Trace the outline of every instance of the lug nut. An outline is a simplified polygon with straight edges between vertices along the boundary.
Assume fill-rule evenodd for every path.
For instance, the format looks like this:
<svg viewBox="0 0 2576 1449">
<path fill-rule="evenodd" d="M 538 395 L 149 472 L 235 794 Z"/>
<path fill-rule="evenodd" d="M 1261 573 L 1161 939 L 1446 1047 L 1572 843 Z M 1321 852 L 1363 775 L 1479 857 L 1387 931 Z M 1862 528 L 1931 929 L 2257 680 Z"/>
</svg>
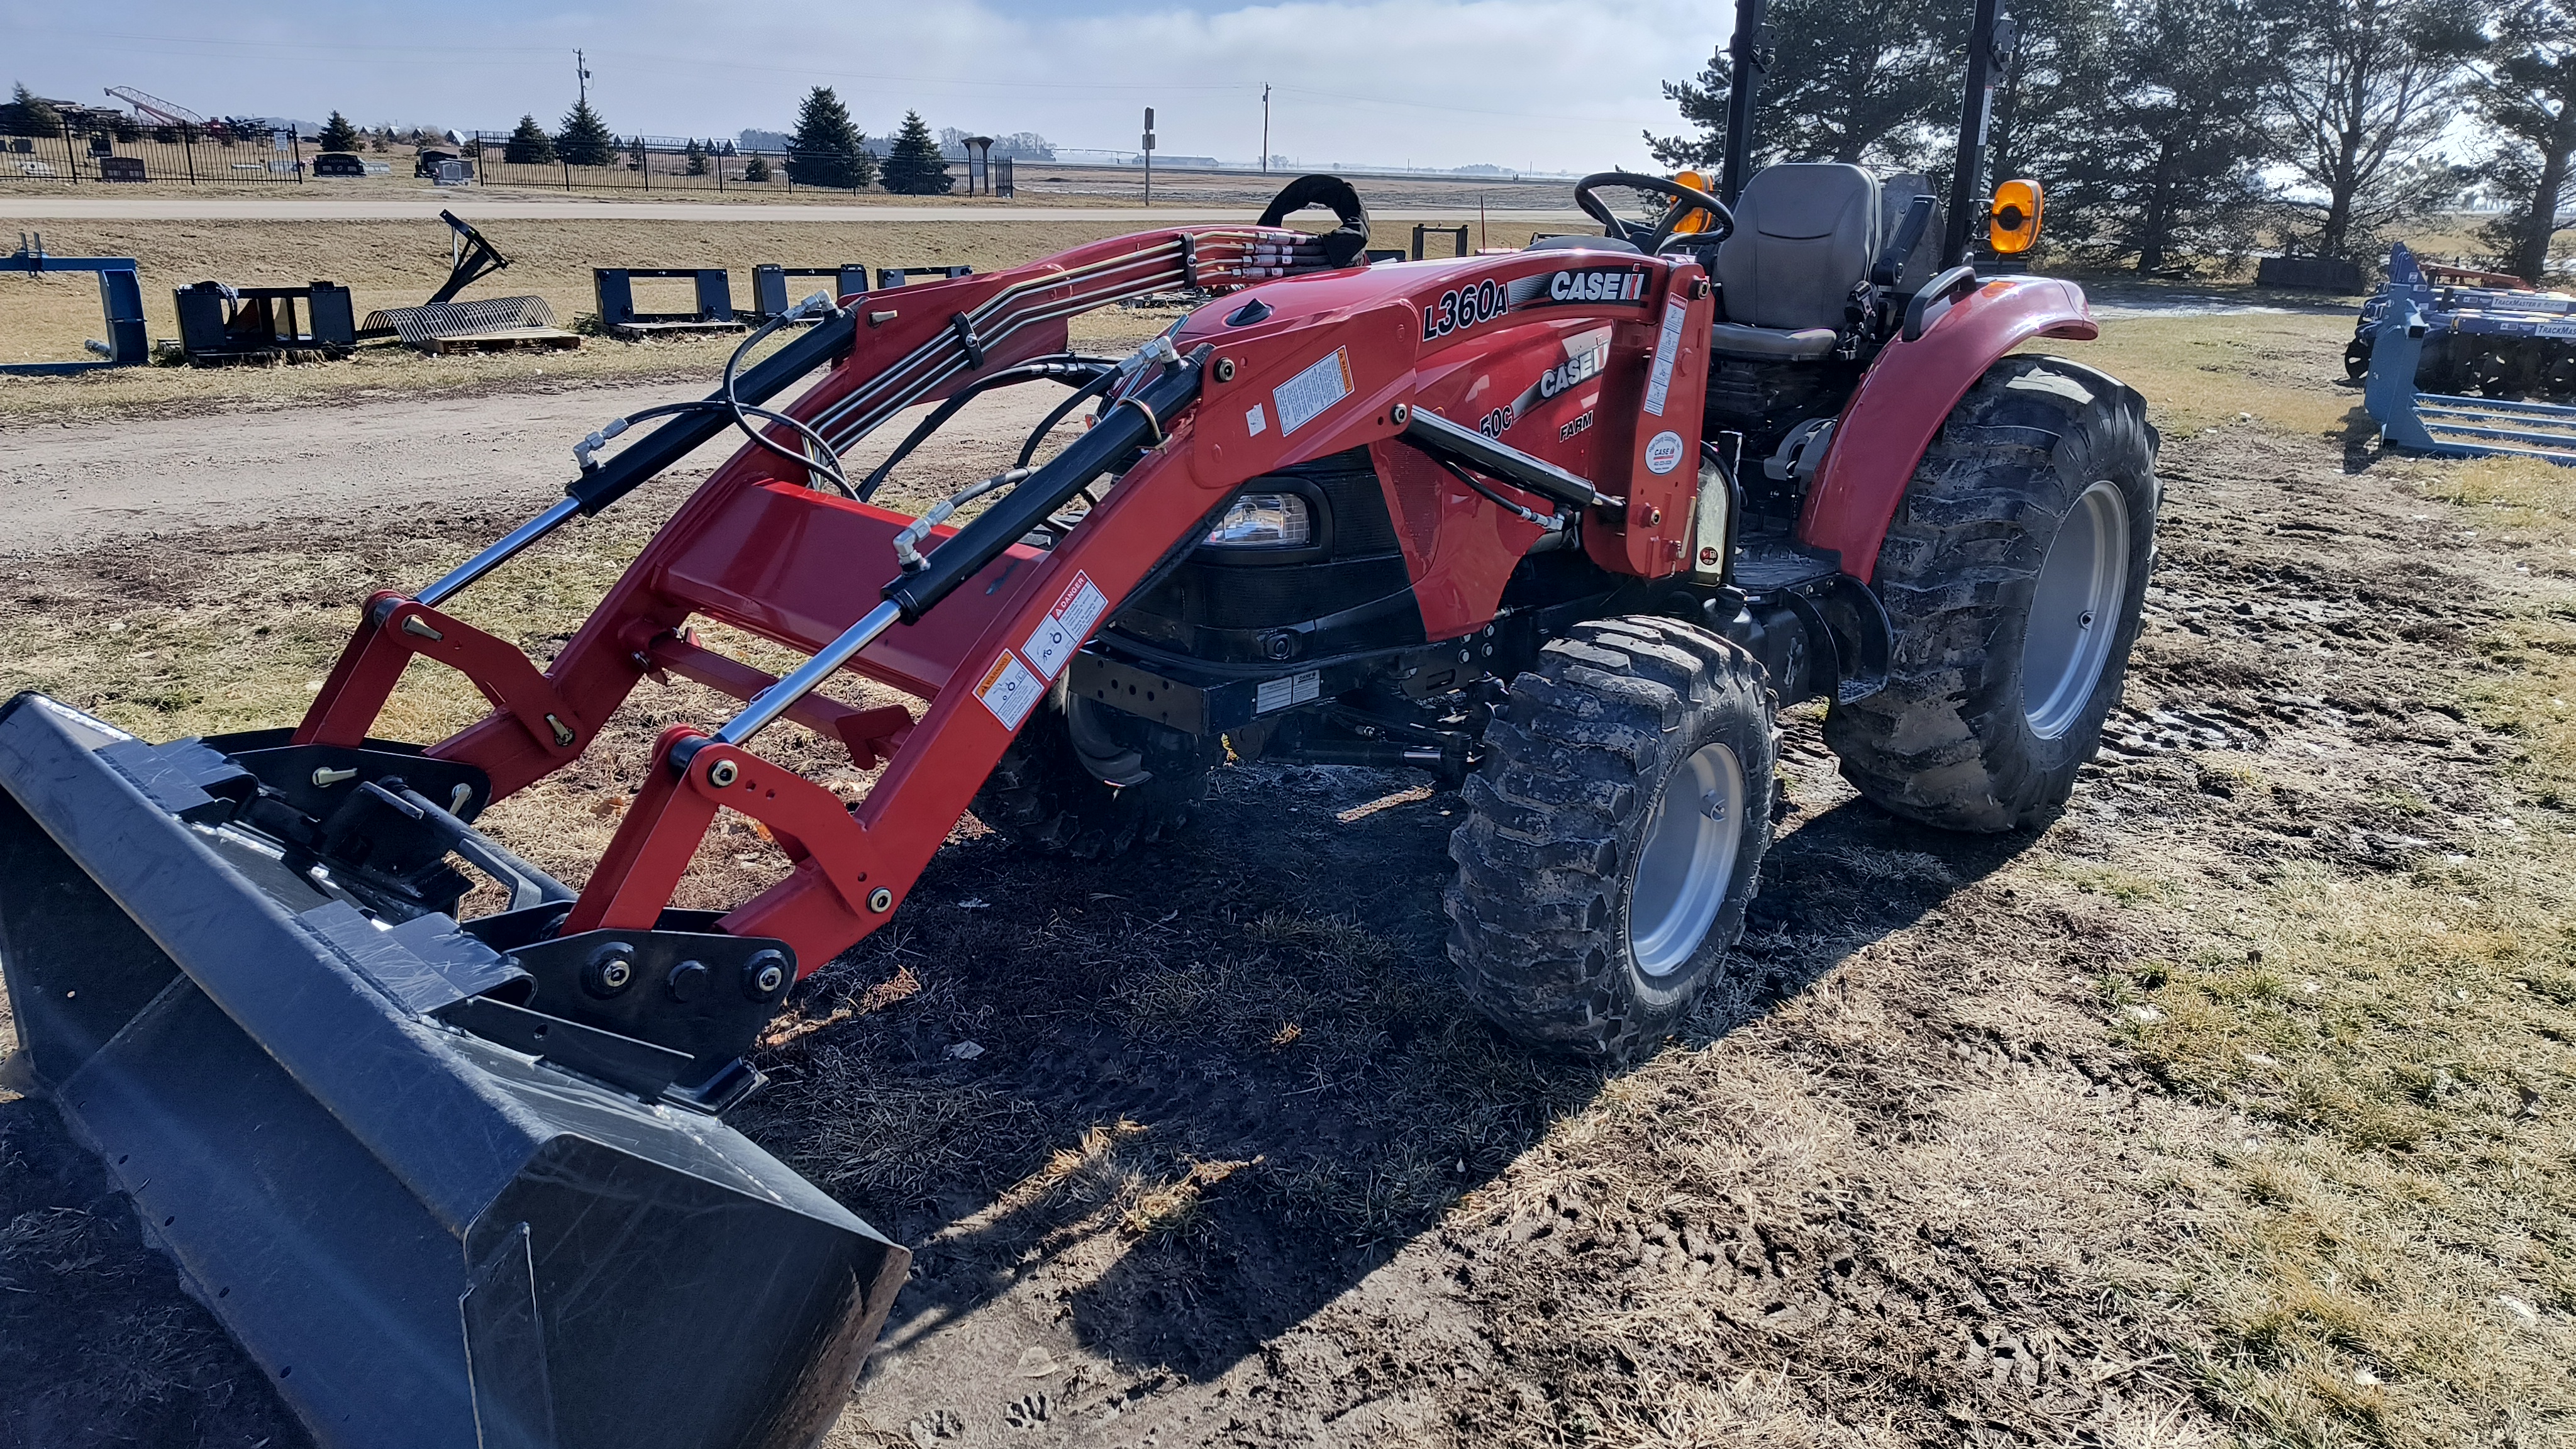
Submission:
<svg viewBox="0 0 2576 1449">
<path fill-rule="evenodd" d="M 731 787 L 739 777 L 739 766 L 731 759 L 720 759 L 711 766 L 708 773 L 709 783 L 718 788 Z"/>
</svg>

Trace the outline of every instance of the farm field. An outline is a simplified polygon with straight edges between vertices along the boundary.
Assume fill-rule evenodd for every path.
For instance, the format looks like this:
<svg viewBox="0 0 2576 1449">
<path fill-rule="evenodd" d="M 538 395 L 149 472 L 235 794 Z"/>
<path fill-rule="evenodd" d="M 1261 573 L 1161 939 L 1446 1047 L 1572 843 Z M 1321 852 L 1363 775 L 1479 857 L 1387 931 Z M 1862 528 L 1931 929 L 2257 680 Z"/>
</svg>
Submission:
<svg viewBox="0 0 2576 1449">
<path fill-rule="evenodd" d="M 1447 978 L 1439 897 L 1458 800 L 1403 774 L 1254 765 L 1223 770 L 1189 839 L 1092 868 L 1012 853 L 968 816 L 892 925 L 804 984 L 760 1053 L 773 1085 L 736 1116 L 759 1141 L 919 1254 L 835 1446 L 1254 1445 L 2564 1444 L 2576 1439 L 2576 915 L 2576 516 L 2561 471 L 2377 457 L 2340 363 L 2347 313 L 2118 316 L 2098 344 L 2056 344 L 2138 386 L 2165 436 L 2163 553 L 2124 706 L 2066 814 L 2043 832 L 1965 839 L 1890 820 L 1841 784 L 1809 706 L 1788 720 L 1786 818 L 1730 982 L 1651 1061 L 1617 1074 L 1527 1058 L 1473 1018 Z M 0 390 L 0 509 L 25 522 L 0 535 L 0 695 L 36 687 L 155 739 L 286 721 L 303 707 L 367 590 L 427 579 L 547 500 L 573 437 L 622 410 L 704 387 L 726 344 L 590 344 L 574 355 L 196 373 L 166 369 Z M 297 1444 L 301 1435 L 38 1102 L 0 1098 L 0 1445 Z M 618 248 L 717 260 L 1001 263 L 1108 231 L 900 224 L 709 234 L 666 224 L 519 221 L 492 233 L 521 263 L 483 286 L 587 311 L 588 265 Z M 410 224 L 306 223 L 284 274 L 269 223 L 88 227 L 80 248 L 144 256 L 151 277 L 348 281 L 364 307 L 414 300 L 445 271 L 445 240 Z M 544 657 L 718 453 L 520 559 L 460 599 L 459 614 Z M 582 762 L 485 817 L 503 841 L 576 883 L 611 831 L 651 738 L 714 701 L 650 685 Z M 979 402 L 889 493 L 911 507 L 996 468 L 1047 398 Z M 746 828 L 700 857 L 685 906 L 740 895 L 778 859 Z M 480 713 L 471 691 L 420 671 L 388 725 L 430 739 Z M 1131 347 L 1170 315 L 1112 312 L 1078 342 Z M 854 793 L 865 780 L 812 746 L 780 741 L 780 757 Z M 0 284 L 0 346 L 34 312 Z"/>
</svg>

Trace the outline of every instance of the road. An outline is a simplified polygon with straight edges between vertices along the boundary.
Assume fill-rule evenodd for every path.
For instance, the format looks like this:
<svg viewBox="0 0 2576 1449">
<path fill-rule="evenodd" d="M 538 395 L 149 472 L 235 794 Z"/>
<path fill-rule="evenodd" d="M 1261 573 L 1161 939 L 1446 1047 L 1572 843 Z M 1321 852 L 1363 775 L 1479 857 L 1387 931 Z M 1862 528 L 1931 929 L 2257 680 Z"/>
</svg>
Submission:
<svg viewBox="0 0 2576 1449">
<path fill-rule="evenodd" d="M 351 519 L 378 503 L 504 501 L 523 496 L 534 510 L 554 498 L 572 475 L 571 444 L 618 413 L 706 393 L 703 381 L 440 398 L 360 401 L 324 408 L 279 408 L 92 424 L 44 424 L 0 429 L 0 556 L 47 554 L 115 537 L 264 522 L 283 517 Z M 702 471 L 724 455 L 711 447 L 693 461 Z"/>
<path fill-rule="evenodd" d="M 901 205 L 752 203 L 735 205 L 706 201 L 616 201 L 581 198 L 496 198 L 473 192 L 425 192 L 417 197 L 373 198 L 208 196 L 170 190 L 102 196 L 65 194 L 0 195 L 0 221 L 334 221 L 435 220 L 442 209 L 465 208 L 476 222 L 499 220 L 644 220 L 850 223 L 983 221 L 1126 223 L 1137 225 L 1248 222 L 1259 212 L 1251 206 L 1116 207 L 1002 203 L 912 206 Z M 1448 208 L 1394 207 L 1370 212 L 1374 219 L 1387 222 L 1452 221 L 1474 209 L 1473 197 Z M 1580 217 L 1571 206 L 1560 209 L 1491 209 L 1485 214 L 1493 222 L 1528 223 Z"/>
</svg>

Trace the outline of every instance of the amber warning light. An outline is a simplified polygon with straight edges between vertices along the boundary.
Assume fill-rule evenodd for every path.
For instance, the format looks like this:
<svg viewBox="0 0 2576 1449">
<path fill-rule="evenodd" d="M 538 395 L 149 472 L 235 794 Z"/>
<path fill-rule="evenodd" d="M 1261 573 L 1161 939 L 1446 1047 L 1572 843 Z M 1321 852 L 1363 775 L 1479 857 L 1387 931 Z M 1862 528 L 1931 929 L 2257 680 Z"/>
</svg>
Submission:
<svg viewBox="0 0 2576 1449">
<path fill-rule="evenodd" d="M 2014 179 L 1998 185 L 1991 204 L 1989 238 L 1992 249 L 1999 255 L 2011 256 L 2029 251 L 2035 244 L 2040 231 L 2043 193 L 2039 183 L 2026 179 Z"/>
</svg>

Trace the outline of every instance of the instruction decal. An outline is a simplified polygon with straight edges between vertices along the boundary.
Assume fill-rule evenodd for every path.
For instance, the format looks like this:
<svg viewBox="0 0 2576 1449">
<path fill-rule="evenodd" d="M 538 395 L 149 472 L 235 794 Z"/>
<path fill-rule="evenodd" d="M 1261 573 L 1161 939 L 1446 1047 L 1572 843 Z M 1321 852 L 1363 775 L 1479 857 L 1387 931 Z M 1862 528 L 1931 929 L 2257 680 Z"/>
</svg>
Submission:
<svg viewBox="0 0 2576 1449">
<path fill-rule="evenodd" d="M 976 689 L 977 698 L 1008 728 L 1015 732 L 1026 719 L 1044 693 L 1046 686 L 1007 648 L 997 658 Z"/>
<path fill-rule="evenodd" d="M 1654 358 L 1644 409 L 1649 416 L 1661 417 L 1664 412 L 1677 359 L 1687 311 L 1687 300 L 1679 293 L 1669 297 Z"/>
<path fill-rule="evenodd" d="M 1084 573 L 1079 570 L 1026 641 L 1020 653 L 1043 681 L 1052 681 L 1073 653 L 1077 651 L 1106 611 L 1108 604 L 1104 593 Z"/>
<path fill-rule="evenodd" d="M 1318 360 L 1274 389 L 1273 396 L 1282 435 L 1289 434 L 1352 394 L 1353 388 L 1346 348 L 1337 348 L 1333 353 Z"/>
<path fill-rule="evenodd" d="M 1296 675 L 1262 682 L 1256 688 L 1255 715 L 1261 715 L 1313 701 L 1320 696 L 1320 672 L 1311 670 Z"/>
</svg>

